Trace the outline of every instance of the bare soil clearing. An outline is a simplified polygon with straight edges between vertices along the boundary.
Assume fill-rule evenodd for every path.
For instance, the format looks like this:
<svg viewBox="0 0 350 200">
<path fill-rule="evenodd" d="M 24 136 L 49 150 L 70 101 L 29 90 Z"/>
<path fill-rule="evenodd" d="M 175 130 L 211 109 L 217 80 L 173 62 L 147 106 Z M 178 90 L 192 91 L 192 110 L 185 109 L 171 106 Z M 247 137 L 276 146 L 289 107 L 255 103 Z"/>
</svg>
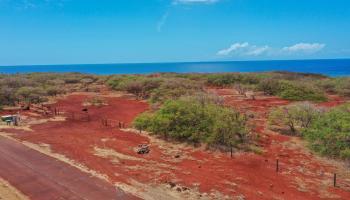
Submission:
<svg viewBox="0 0 350 200">
<path fill-rule="evenodd" d="M 207 89 L 211 92 L 224 96 L 227 106 L 231 106 L 243 112 L 252 112 L 254 116 L 251 121 L 261 138 L 260 145 L 263 152 L 261 156 L 253 153 L 237 152 L 232 160 L 228 154 L 208 151 L 188 145 L 166 142 L 144 133 L 138 133 L 132 130 L 106 127 L 101 124 L 101 119 L 110 119 L 116 127 L 119 121 L 129 125 L 137 114 L 149 109 L 146 103 L 117 96 L 110 96 L 106 95 L 107 105 L 99 107 L 92 106 L 88 108 L 90 121 L 70 120 L 68 114 L 74 112 L 79 114 L 84 107 L 82 102 L 90 96 L 86 94 L 71 95 L 57 101 L 55 105 L 65 112 L 66 121 L 49 121 L 31 126 L 32 131 L 16 129 L 7 129 L 3 131 L 14 133 L 16 138 L 20 140 L 38 144 L 48 144 L 53 152 L 64 155 L 68 158 L 84 165 L 90 169 L 107 176 L 108 180 L 139 197 L 147 199 L 258 199 L 350 199 L 350 177 L 346 175 L 339 177 L 338 188 L 332 187 L 333 173 L 344 169 L 321 159 L 309 152 L 298 138 L 286 136 L 267 130 L 266 117 L 269 109 L 275 106 L 285 105 L 290 102 L 275 97 L 257 96 L 255 100 L 251 100 L 239 95 L 231 89 Z M 149 144 L 151 151 L 147 154 L 141 155 L 136 153 L 135 148 L 140 144 Z M 276 173 L 276 159 L 280 160 L 280 171 Z M 338 104 L 333 101 L 321 106 L 332 106 Z"/>
</svg>

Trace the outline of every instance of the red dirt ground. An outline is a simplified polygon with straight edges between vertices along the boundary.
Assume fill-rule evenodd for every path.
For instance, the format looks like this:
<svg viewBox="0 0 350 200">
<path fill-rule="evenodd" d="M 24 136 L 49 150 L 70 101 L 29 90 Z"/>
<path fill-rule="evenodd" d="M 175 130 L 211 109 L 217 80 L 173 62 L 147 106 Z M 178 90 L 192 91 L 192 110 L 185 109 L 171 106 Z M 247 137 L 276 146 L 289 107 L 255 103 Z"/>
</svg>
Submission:
<svg viewBox="0 0 350 200">
<path fill-rule="evenodd" d="M 333 173 L 338 170 L 335 166 L 322 162 L 313 155 L 303 148 L 300 141 L 296 138 L 277 134 L 266 129 L 266 115 L 270 107 L 288 104 L 290 102 L 274 97 L 259 97 L 255 100 L 239 99 L 232 90 L 224 89 L 210 89 L 210 91 L 225 96 L 226 104 L 240 110 L 253 112 L 255 116 L 252 122 L 261 137 L 260 145 L 263 151 L 261 155 L 250 153 L 237 153 L 232 160 L 229 155 L 224 153 L 205 151 L 199 148 L 193 148 L 189 146 L 177 145 L 169 153 L 167 149 L 145 135 L 131 132 L 125 132 L 116 128 L 106 128 L 101 126 L 100 118 L 106 118 L 130 124 L 133 118 L 138 114 L 148 109 L 148 105 L 142 102 L 115 97 L 108 98 L 108 105 L 100 107 L 88 107 L 91 121 L 85 122 L 74 120 L 69 120 L 57 122 L 50 122 L 32 126 L 33 132 L 14 130 L 5 130 L 9 132 L 15 132 L 18 139 L 38 143 L 50 144 L 53 151 L 64 155 L 85 165 L 89 168 L 107 175 L 114 182 L 133 184 L 132 180 L 147 184 L 156 183 L 176 183 L 192 189 L 197 187 L 201 193 L 209 193 L 217 191 L 232 198 L 243 195 L 247 199 L 318 199 L 323 198 L 350 199 L 350 181 L 343 177 L 339 177 L 338 188 L 332 188 Z M 56 106 L 66 112 L 80 112 L 83 107 L 82 102 L 86 99 L 86 95 L 70 95 L 65 99 L 59 100 Z M 111 162 L 112 158 L 93 155 L 94 147 L 105 149 L 110 149 L 133 158 L 119 158 L 119 162 Z M 137 155 L 133 148 L 142 143 L 149 143 L 152 151 L 146 155 Z M 280 160 L 280 171 L 276 174 L 275 166 L 276 159 Z M 336 105 L 334 102 L 326 105 Z M 179 158 L 174 157 L 179 154 Z"/>
<path fill-rule="evenodd" d="M 318 104 L 319 106 L 328 107 L 332 107 L 340 105 L 346 102 L 347 101 L 343 98 L 336 95 L 329 95 L 328 97 L 329 101 L 327 102 L 325 102 Z"/>
</svg>

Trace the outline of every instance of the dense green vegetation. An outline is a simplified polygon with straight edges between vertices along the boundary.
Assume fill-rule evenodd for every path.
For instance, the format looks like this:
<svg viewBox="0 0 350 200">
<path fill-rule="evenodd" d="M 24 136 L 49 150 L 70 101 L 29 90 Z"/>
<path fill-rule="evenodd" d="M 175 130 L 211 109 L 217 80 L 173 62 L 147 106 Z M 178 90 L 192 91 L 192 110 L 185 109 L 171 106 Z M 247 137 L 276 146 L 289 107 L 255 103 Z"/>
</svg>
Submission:
<svg viewBox="0 0 350 200">
<path fill-rule="evenodd" d="M 342 105 L 329 110 L 321 110 L 309 103 L 302 103 L 298 104 L 294 104 L 277 108 L 272 111 L 269 118 L 270 125 L 278 126 L 285 129 L 289 129 L 289 133 L 300 136 L 306 139 L 311 149 L 318 153 L 335 158 L 339 158 L 350 161 L 350 104 Z"/>
<path fill-rule="evenodd" d="M 203 85 L 201 81 L 196 81 L 186 78 L 179 77 L 159 76 L 161 77 L 147 76 L 126 75 L 122 76 L 113 76 L 108 79 L 107 84 L 114 89 L 128 92 L 133 94 L 139 99 L 145 99 L 149 98 L 151 103 L 163 102 L 169 99 L 175 99 L 180 97 L 180 96 L 192 94 L 202 91 Z"/>
<path fill-rule="evenodd" d="M 258 89 L 260 89 L 265 93 L 271 95 L 275 95 L 287 100 L 302 101 L 308 100 L 313 101 L 323 101 L 327 100 L 327 99 L 323 91 L 315 86 L 311 84 L 307 83 L 292 81 L 281 80 L 277 81 L 271 80 L 265 80 L 260 83 L 259 82 Z"/>
<path fill-rule="evenodd" d="M 346 104 L 335 108 L 331 110 L 320 115 L 313 120 L 309 127 L 302 130 L 302 134 L 304 138 L 308 141 L 310 148 L 318 153 L 336 158 L 341 158 L 345 160 L 350 161 L 350 104 Z"/>
<path fill-rule="evenodd" d="M 79 91 L 92 90 L 91 85 L 100 81 L 103 84 L 103 77 L 99 77 L 91 75 L 87 75 L 76 73 L 63 74 L 49 73 L 32 73 L 30 74 L 0 75 L 0 105 L 14 105 L 21 102 L 26 103 L 38 103 L 46 101 L 48 96 L 54 96 L 68 92 Z"/>
<path fill-rule="evenodd" d="M 322 101 L 326 100 L 325 92 L 338 94 L 344 96 L 350 96 L 350 78 L 331 78 L 319 75 L 283 72 L 269 72 L 267 73 L 233 73 L 211 74 L 183 74 L 167 73 L 151 75 L 113 75 L 108 77 L 73 73 L 60 74 L 58 73 L 32 73 L 28 74 L 0 75 L 0 105 L 13 105 L 21 101 L 32 102 L 40 102 L 45 101 L 47 96 L 53 96 L 72 91 L 96 90 L 96 85 L 101 85 L 105 83 L 113 89 L 124 91 L 135 94 L 140 99 L 147 99 L 152 103 L 162 103 L 169 99 L 176 99 L 184 95 L 186 95 L 203 92 L 203 88 L 207 86 L 224 87 L 233 87 L 240 91 L 242 94 L 248 90 L 259 91 L 269 95 L 275 95 L 285 99 L 300 101 L 308 100 L 313 101 Z"/>
<path fill-rule="evenodd" d="M 141 130 L 147 130 L 154 134 L 161 135 L 165 138 L 170 138 L 178 140 L 196 143 L 203 142 L 213 146 L 242 147 L 248 141 L 249 131 L 246 125 L 247 120 L 246 120 L 245 116 L 237 112 L 230 108 L 226 108 L 220 105 L 216 98 L 204 96 L 198 96 L 196 97 L 188 97 L 175 100 L 169 100 L 164 103 L 159 110 L 153 113 L 148 112 L 142 114 L 135 119 L 134 124 L 135 127 Z"/>
<path fill-rule="evenodd" d="M 170 98 L 175 99 L 181 96 L 203 91 L 203 87 L 233 87 L 239 90 L 242 94 L 247 91 L 263 92 L 268 95 L 273 95 L 278 96 L 284 99 L 295 101 L 312 101 L 316 102 L 328 100 L 325 93 L 332 93 L 344 96 L 350 96 L 350 78 L 331 78 L 320 75 L 312 74 L 293 73 L 285 72 L 269 72 L 267 73 L 233 73 L 211 74 L 182 74 L 168 73 L 153 75 L 115 75 L 108 78 L 107 83 L 112 89 L 126 91 L 134 94 L 141 99 L 149 99 L 151 103 L 162 102 Z"/>
</svg>

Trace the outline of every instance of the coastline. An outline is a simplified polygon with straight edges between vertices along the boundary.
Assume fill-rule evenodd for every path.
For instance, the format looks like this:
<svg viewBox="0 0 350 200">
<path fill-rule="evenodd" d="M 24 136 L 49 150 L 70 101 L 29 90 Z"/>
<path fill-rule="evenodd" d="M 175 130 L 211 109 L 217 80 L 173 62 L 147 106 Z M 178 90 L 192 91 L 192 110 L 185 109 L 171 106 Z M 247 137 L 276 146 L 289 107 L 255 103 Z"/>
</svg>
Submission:
<svg viewBox="0 0 350 200">
<path fill-rule="evenodd" d="M 247 72 L 258 72 L 281 71 L 286 71 L 304 73 L 311 73 L 320 74 L 333 77 L 346 76 L 350 76 L 350 59 L 318 59 L 316 60 L 272 60 L 250 61 L 221 61 L 217 62 L 213 61 L 207 62 L 184 62 L 148 63 L 127 63 L 105 64 L 68 64 L 46 65 L 24 65 L 0 66 L 0 74 L 7 74 L 41 72 L 51 72 L 62 73 L 75 72 L 100 75 L 125 74 L 141 74 L 164 73 L 210 73 Z"/>
</svg>

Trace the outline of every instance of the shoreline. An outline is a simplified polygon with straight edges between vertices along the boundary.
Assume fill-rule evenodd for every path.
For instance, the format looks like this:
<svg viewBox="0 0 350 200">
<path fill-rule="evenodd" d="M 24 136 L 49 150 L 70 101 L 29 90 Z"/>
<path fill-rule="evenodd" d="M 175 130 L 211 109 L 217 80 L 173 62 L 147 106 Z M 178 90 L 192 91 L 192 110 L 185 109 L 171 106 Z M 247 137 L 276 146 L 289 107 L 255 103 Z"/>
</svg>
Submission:
<svg viewBox="0 0 350 200">
<path fill-rule="evenodd" d="M 317 59 L 313 60 L 271 60 L 249 61 L 220 61 L 198 62 L 176 62 L 154 63 L 142 63 L 90 64 L 61 64 L 39 65 L 14 65 L 0 66 L 0 74 L 33 73 L 37 72 L 60 73 L 64 73 L 75 72 L 99 75 L 128 74 L 142 74 L 165 73 L 245 73 L 281 71 L 300 73 L 307 73 L 320 74 L 332 77 L 346 76 L 350 76 L 350 59 Z"/>
</svg>

